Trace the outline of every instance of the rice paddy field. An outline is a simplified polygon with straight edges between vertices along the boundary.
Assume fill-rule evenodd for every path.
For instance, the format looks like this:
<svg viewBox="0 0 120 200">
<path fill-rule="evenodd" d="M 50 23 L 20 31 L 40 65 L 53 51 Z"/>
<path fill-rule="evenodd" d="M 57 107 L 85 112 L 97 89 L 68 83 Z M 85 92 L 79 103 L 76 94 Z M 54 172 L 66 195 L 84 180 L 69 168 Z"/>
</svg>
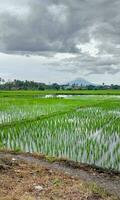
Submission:
<svg viewBox="0 0 120 200">
<path fill-rule="evenodd" d="M 65 93 L 52 91 L 51 93 L 47 92 L 23 91 L 11 92 L 4 91 L 0 93 L 0 147 L 17 151 L 32 152 L 36 152 L 45 154 L 49 156 L 53 156 L 61 158 L 65 158 L 83 163 L 92 164 L 105 168 L 120 171 L 120 91 L 99 91 L 93 91 L 83 92 L 73 92 L 75 91 Z"/>
</svg>

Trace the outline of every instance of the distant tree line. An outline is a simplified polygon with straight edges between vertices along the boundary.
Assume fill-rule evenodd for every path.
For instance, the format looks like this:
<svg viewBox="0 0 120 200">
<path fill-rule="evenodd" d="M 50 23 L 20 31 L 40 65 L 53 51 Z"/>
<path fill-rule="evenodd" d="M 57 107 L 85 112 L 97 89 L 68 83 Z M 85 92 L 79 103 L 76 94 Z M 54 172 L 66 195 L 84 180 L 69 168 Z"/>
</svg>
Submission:
<svg viewBox="0 0 120 200">
<path fill-rule="evenodd" d="M 56 83 L 50 84 L 41 83 L 32 81 L 30 81 L 24 80 L 26 81 L 16 80 L 16 79 L 13 81 L 9 81 L 5 82 L 4 79 L 0 78 L 0 89 L 3 90 L 42 90 L 53 89 L 58 90 L 60 89 L 60 85 Z"/>
<path fill-rule="evenodd" d="M 108 89 L 120 89 L 120 85 L 112 85 L 114 84 L 109 85 L 105 85 L 104 83 L 101 85 L 90 85 L 86 86 L 82 85 L 81 86 L 73 84 L 74 85 L 68 85 L 70 84 L 65 85 L 61 85 L 57 83 L 49 84 L 41 83 L 32 81 L 24 80 L 26 81 L 16 80 L 16 79 L 12 81 L 5 81 L 4 79 L 0 78 L 0 90 L 84 90 L 82 89 L 91 90 Z"/>
</svg>

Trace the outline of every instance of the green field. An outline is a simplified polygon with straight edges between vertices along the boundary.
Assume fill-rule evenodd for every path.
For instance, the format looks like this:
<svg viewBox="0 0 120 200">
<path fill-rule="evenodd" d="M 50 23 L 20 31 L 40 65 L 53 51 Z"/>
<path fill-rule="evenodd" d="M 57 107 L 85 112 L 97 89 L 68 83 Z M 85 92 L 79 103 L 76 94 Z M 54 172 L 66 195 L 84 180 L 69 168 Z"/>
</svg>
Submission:
<svg viewBox="0 0 120 200">
<path fill-rule="evenodd" d="M 72 160 L 95 165 L 105 168 L 111 168 L 120 171 L 120 91 L 114 90 L 89 91 L 85 90 L 83 91 L 18 91 L 0 91 L 0 147 L 12 149 L 16 151 L 23 150 L 21 151 L 38 152 L 43 153 L 49 155 L 49 156 L 62 157 Z M 69 96 L 59 96 L 56 94 L 66 94 Z M 48 96 L 48 94 L 53 94 L 53 96 Z"/>
<path fill-rule="evenodd" d="M 70 94 L 75 95 L 75 94 L 79 95 L 77 94 L 84 95 L 120 95 L 120 90 L 114 90 L 108 89 L 110 90 L 57 90 L 59 91 L 55 90 L 51 90 L 39 91 L 33 91 L 35 90 L 31 91 L 30 90 L 26 91 L 20 91 L 22 90 L 16 91 L 2 91 L 1 89 L 0 94 L 0 96 L 6 97 L 7 96 L 16 96 L 14 97 L 21 96 L 25 96 L 29 97 L 30 96 L 40 95 L 44 94 L 42 95 L 49 94 L 65 94 L 69 95 Z"/>
</svg>

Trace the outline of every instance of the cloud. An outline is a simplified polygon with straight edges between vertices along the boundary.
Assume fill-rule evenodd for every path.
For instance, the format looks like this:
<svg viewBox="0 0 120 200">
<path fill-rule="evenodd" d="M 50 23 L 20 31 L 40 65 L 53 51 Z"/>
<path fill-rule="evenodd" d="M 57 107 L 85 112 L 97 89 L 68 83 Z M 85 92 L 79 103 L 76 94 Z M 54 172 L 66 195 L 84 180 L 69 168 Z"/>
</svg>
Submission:
<svg viewBox="0 0 120 200">
<path fill-rule="evenodd" d="M 31 1 L 21 1 L 28 3 L 26 4 L 22 3 L 18 5 L 18 16 L 16 10 L 17 4 L 12 7 L 12 4 L 5 7 L 9 8 L 3 10 L 5 11 L 0 14 L 0 24 L 1 30 L 0 37 L 2 45 L 4 51 L 10 51 L 11 54 L 13 50 L 17 52 L 16 53 L 20 51 L 24 53 L 25 51 L 34 52 L 44 51 L 65 52 L 77 52 L 78 50 L 76 47 L 76 45 L 82 42 L 89 42 L 89 33 L 91 26 L 94 22 L 94 18 L 90 8 L 89 9 L 90 4 L 85 1 L 65 1 L 67 2 L 61 1 L 53 1 L 55 0 L 47 1 L 41 1 L 35 0 L 36 1 L 29 0 Z M 9 10 L 11 6 L 13 10 Z M 27 14 L 26 16 L 25 10 L 27 10 Z"/>
<path fill-rule="evenodd" d="M 82 72 L 86 74 L 102 74 L 106 73 L 111 74 L 115 74 L 120 72 L 120 32 L 120 1 L 118 0 L 72 0 L 34 0 L 23 0 L 19 1 L 13 0 L 9 1 L 5 0 L 1 2 L 0 19 L 0 52 L 8 54 L 17 55 L 33 56 L 37 55 L 46 57 L 46 63 L 43 65 L 56 71 L 73 73 Z M 61 55 L 61 60 L 55 55 Z M 64 57 L 65 54 L 69 54 L 69 57 Z"/>
</svg>

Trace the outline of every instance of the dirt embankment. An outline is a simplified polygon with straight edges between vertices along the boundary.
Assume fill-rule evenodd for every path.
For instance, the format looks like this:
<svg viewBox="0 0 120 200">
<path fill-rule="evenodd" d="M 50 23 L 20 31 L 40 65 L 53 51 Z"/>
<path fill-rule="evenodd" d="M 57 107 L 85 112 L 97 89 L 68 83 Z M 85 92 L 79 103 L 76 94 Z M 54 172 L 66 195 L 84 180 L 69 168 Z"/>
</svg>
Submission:
<svg viewBox="0 0 120 200">
<path fill-rule="evenodd" d="M 64 199 L 69 200 L 107 200 L 120 199 L 120 174 L 111 172 L 103 172 L 100 168 L 96 169 L 92 167 L 83 165 L 77 165 L 73 162 L 66 161 L 64 160 L 60 161 L 52 160 L 43 156 L 34 155 L 26 154 L 17 154 L 0 152 L 0 200 L 60 200 Z"/>
</svg>

